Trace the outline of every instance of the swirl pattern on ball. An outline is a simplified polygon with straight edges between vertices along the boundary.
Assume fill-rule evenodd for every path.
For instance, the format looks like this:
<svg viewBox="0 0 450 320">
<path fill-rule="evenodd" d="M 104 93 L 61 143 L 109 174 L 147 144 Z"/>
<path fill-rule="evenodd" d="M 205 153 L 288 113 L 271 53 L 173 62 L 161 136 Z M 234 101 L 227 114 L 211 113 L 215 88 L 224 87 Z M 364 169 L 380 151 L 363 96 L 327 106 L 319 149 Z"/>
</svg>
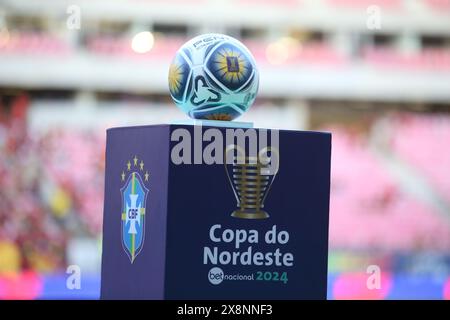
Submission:
<svg viewBox="0 0 450 320">
<path fill-rule="evenodd" d="M 197 119 L 224 120 L 233 120 L 248 110 L 254 101 L 258 90 L 259 76 L 254 59 L 246 47 L 237 40 L 228 36 L 219 34 L 208 34 L 196 37 L 184 44 L 178 51 L 169 69 L 169 90 L 172 98 L 179 108 L 192 118 Z"/>
</svg>

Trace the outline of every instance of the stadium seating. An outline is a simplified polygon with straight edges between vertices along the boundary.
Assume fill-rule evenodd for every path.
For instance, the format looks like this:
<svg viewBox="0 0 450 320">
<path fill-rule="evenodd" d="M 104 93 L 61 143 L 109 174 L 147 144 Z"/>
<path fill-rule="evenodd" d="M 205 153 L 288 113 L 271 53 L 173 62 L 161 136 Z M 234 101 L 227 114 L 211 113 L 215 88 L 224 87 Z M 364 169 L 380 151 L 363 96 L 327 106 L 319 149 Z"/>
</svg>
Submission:
<svg viewBox="0 0 450 320">
<path fill-rule="evenodd" d="M 283 57 L 279 64 L 290 65 L 320 65 L 335 66 L 350 65 L 351 61 L 350 57 L 340 54 L 329 42 L 309 42 L 305 43 L 297 42 L 286 45 L 281 39 L 273 43 L 254 40 L 246 40 L 245 42 L 259 63 L 264 64 L 271 63 L 268 53 L 271 45 L 275 44 Z M 443 48 L 427 48 L 413 54 L 404 54 L 393 48 L 381 48 L 367 47 L 362 50 L 361 57 L 362 61 L 373 66 L 390 69 L 449 71 L 450 67 L 450 50 Z M 185 41 L 186 39 L 178 37 L 156 37 L 154 46 L 148 53 L 135 53 L 131 47 L 131 37 L 95 36 L 91 36 L 86 43 L 87 50 L 95 55 L 132 59 L 168 61 Z M 66 56 L 72 52 L 71 46 L 63 39 L 49 33 L 15 32 L 8 35 L 7 40 L 0 41 L 0 54 L 4 54 Z"/>
<path fill-rule="evenodd" d="M 450 0 L 425 0 L 426 5 L 433 10 L 437 11 L 448 10 L 450 9 Z"/>
<path fill-rule="evenodd" d="M 392 48 L 367 48 L 363 50 L 363 60 L 368 63 L 378 67 L 382 67 L 390 69 L 392 68 L 410 70 L 423 70 L 448 71 L 450 68 L 450 50 L 446 49 L 430 49 L 432 48 L 425 49 L 418 53 L 407 55 L 401 53 Z"/>
<path fill-rule="evenodd" d="M 398 9 L 402 7 L 402 0 L 380 0 L 375 2 L 370 0 L 327 0 L 326 2 L 331 5 L 334 6 L 345 8 L 362 8 L 364 9 L 371 5 L 376 5 L 382 7 L 383 9 L 387 9 L 391 10 L 394 9 Z"/>
<path fill-rule="evenodd" d="M 70 47 L 66 41 L 48 33 L 26 32 L 10 32 L 4 40 L 0 42 L 0 54 L 15 54 L 32 55 L 38 54 L 47 55 L 67 55 L 70 51 Z"/>
<path fill-rule="evenodd" d="M 448 202 L 450 202 L 450 175 L 449 171 L 450 165 L 450 153 L 443 149 L 449 144 L 450 138 L 450 117 L 439 115 L 420 115 L 403 114 L 392 119 L 391 125 L 394 132 L 391 141 L 391 146 L 396 153 L 405 161 L 416 167 L 419 172 L 425 175 L 429 181 Z"/>
<path fill-rule="evenodd" d="M 95 236 L 101 232 L 102 205 L 103 195 L 104 135 L 97 132 L 83 132 L 55 129 L 40 135 L 29 135 L 2 125 L 0 129 L 0 189 L 0 240 L 14 242 L 30 249 L 20 252 L 23 256 L 21 264 L 42 271 L 56 269 L 64 265 L 64 243 L 71 235 L 80 233 Z M 431 207 L 404 193 L 395 181 L 372 153 L 366 137 L 336 127 L 329 129 L 333 132 L 332 185 L 330 211 L 330 244 L 332 248 L 359 249 L 368 248 L 386 250 L 390 252 L 419 251 L 426 248 L 443 252 L 450 250 L 450 227 L 448 221 Z M 450 118 L 441 116 L 408 115 L 392 116 L 391 121 L 394 130 L 390 139 L 393 152 L 428 177 L 430 182 L 450 203 L 450 178 L 447 171 L 450 166 L 450 154 L 441 148 L 450 140 Z M 21 193 L 21 202 L 14 196 Z"/>
<path fill-rule="evenodd" d="M 411 197 L 403 193 L 393 179 L 372 154 L 363 138 L 355 136 L 338 129 L 333 129 L 332 184 L 330 211 L 330 244 L 335 248 L 371 248 L 392 251 L 431 249 L 446 251 L 450 249 L 450 226 L 448 222 L 431 208 Z M 403 137 L 406 135 L 397 135 Z"/>
</svg>

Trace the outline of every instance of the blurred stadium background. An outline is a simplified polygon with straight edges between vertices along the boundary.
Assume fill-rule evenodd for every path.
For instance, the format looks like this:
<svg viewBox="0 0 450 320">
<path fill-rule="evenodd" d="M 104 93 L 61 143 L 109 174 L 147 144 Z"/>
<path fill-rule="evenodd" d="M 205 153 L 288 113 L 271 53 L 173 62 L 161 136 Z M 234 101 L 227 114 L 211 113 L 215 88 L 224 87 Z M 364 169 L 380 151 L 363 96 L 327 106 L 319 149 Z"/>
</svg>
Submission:
<svg viewBox="0 0 450 320">
<path fill-rule="evenodd" d="M 240 120 L 255 122 L 256 126 L 293 129 L 329 130 L 333 133 L 332 177 L 330 219 L 329 298 L 404 299 L 450 299 L 450 0 L 92 0 L 88 1 L 42 0 L 0 0 L 0 298 L 95 298 L 99 296 L 105 136 L 105 128 L 113 126 L 161 123 L 186 118 L 170 100 L 167 85 L 168 65 L 178 47 L 188 39 L 200 33 L 219 32 L 239 38 L 252 50 L 261 72 L 260 92 L 254 107 Z M 66 268 L 70 265 L 81 266 L 81 290 L 66 289 Z M 378 265 L 382 270 L 381 290 L 369 290 L 366 286 L 368 265 Z M 377 5 L 381 10 L 381 29 L 367 27 L 369 5 Z M 68 28 L 67 22 L 78 7 L 81 14 L 81 28 Z"/>
</svg>

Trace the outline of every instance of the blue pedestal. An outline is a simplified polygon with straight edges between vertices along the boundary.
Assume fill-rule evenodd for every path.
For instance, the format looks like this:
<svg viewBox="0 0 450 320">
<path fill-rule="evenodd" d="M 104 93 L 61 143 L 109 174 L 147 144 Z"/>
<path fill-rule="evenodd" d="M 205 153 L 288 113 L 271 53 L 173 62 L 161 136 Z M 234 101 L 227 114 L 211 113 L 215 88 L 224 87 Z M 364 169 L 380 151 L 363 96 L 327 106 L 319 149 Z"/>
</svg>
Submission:
<svg viewBox="0 0 450 320">
<path fill-rule="evenodd" d="M 106 169 L 101 292 L 101 299 L 326 299 L 331 135 L 319 132 L 279 131 L 279 144 L 266 154 L 279 160 L 275 171 L 263 173 L 264 165 L 247 163 L 237 164 L 209 164 L 194 151 L 200 148 L 201 156 L 211 152 L 211 143 L 215 142 L 223 151 L 227 147 L 226 130 L 237 130 L 232 128 L 180 125 L 158 125 L 108 129 L 107 134 Z M 192 146 L 191 156 L 181 151 L 180 143 Z M 223 133 L 224 141 L 211 138 L 211 134 Z M 199 164 L 179 163 L 181 157 Z M 262 129 L 240 129 L 256 131 L 258 139 L 262 139 L 259 134 Z M 182 139 L 186 133 L 190 135 L 190 141 Z M 269 129 L 269 147 L 273 141 Z"/>
</svg>

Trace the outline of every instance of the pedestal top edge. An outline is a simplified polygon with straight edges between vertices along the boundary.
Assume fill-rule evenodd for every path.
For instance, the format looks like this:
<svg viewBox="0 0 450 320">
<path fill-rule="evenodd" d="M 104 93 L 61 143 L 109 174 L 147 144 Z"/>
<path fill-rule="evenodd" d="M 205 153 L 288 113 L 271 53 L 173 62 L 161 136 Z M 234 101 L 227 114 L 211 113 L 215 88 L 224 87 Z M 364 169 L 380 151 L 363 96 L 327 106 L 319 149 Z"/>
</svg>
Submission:
<svg viewBox="0 0 450 320">
<path fill-rule="evenodd" d="M 141 129 L 149 128 L 164 127 L 170 128 L 171 127 L 197 127 L 195 126 L 208 128 L 229 129 L 239 129 L 246 130 L 250 129 L 263 130 L 277 130 L 281 132 L 287 132 L 298 133 L 309 134 L 332 135 L 332 133 L 328 131 L 303 130 L 288 129 L 268 128 L 262 128 L 258 127 L 248 128 L 228 127 L 224 127 L 205 125 L 200 126 L 196 125 L 186 124 L 154 124 L 150 125 L 139 125 L 133 126 L 113 127 L 105 129 L 107 132 L 124 130 Z"/>
</svg>

